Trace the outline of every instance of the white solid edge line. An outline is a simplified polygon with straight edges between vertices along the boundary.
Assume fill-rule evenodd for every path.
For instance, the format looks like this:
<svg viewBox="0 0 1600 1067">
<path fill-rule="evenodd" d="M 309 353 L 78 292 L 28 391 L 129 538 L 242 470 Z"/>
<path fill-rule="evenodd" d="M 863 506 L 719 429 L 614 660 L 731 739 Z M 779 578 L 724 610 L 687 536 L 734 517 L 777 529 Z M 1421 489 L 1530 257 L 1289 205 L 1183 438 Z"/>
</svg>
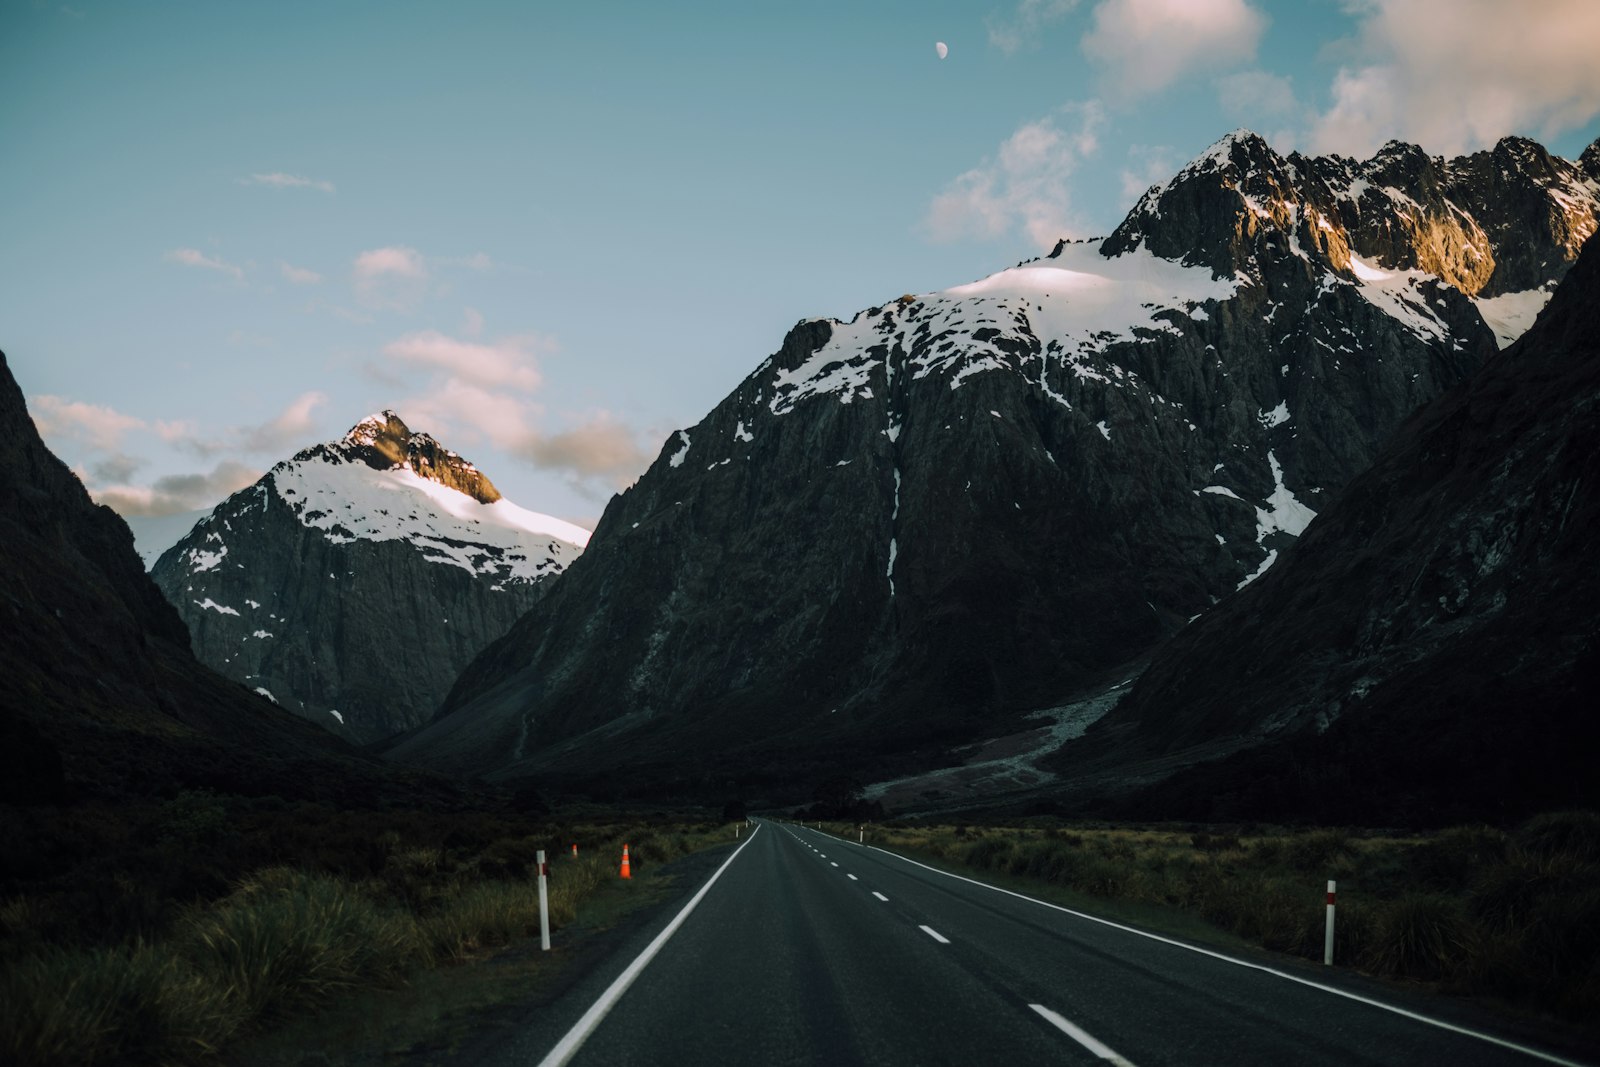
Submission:
<svg viewBox="0 0 1600 1067">
<path fill-rule="evenodd" d="M 540 1067 L 559 1067 L 569 1061 L 613 1006 L 699 903 L 711 887 L 759 832 L 759 825 L 755 833 L 734 851 L 671 921 L 608 987 L 566 1034 L 540 1062 Z"/>
<path fill-rule="evenodd" d="M 1502 1047 L 1564 1067 L 1591 1067 L 1586 1064 L 1485 1033 L 1460 1026 L 1259 964 L 1253 963 L 1058 905 L 931 866 L 876 846 L 866 846 L 884 854 L 933 872 L 1024 900 L 1089 921 L 1245 968 L 1257 971 L 1386 1011 L 1429 1025 Z"/>
<path fill-rule="evenodd" d="M 1097 1057 L 1120 1067 L 1135 1067 L 1131 1062 L 1059 1014 L 1041 1004 L 1029 1004 L 1030 1008 L 1077 1042 Z"/>
<path fill-rule="evenodd" d="M 949 940 L 938 932 L 927 925 L 919 925 L 919 929 L 938 942 L 942 944 L 950 944 Z"/>
<path fill-rule="evenodd" d="M 888 898 L 881 893 L 873 890 L 872 895 L 881 901 L 888 902 Z"/>
</svg>

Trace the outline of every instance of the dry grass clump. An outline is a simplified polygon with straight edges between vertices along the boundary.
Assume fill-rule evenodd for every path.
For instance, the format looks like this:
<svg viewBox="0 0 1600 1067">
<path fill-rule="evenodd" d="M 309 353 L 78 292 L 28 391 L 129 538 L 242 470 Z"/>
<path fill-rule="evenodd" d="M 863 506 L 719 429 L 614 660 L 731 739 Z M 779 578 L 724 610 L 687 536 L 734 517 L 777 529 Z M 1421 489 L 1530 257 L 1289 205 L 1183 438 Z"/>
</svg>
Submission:
<svg viewBox="0 0 1600 1067">
<path fill-rule="evenodd" d="M 886 826 L 872 830 L 879 844 L 974 869 L 1030 879 L 1105 900 L 1179 910 L 1269 949 L 1320 960 L 1323 950 L 1326 879 L 1340 882 L 1335 960 L 1382 976 L 1434 982 L 1455 992 L 1491 994 L 1579 1019 L 1600 1017 L 1600 813 L 1585 811 L 1539 815 L 1511 833 L 1488 827 L 1459 827 L 1409 839 L 1337 829 L 1267 831 L 1037 826 Z"/>
<path fill-rule="evenodd" d="M 630 840 L 635 868 L 658 864 L 723 839 L 722 827 L 597 825 L 557 827 L 543 835 L 450 832 L 440 841 L 418 841 L 392 829 L 378 834 L 360 854 L 339 854 L 345 871 L 276 865 L 263 866 L 225 886 L 221 894 L 175 910 L 170 903 L 139 910 L 135 933 L 113 944 L 87 944 L 82 930 L 67 925 L 61 900 L 21 893 L 0 899 L 0 1064 L 81 1065 L 148 1062 L 181 1064 L 211 1058 L 232 1039 L 292 1013 L 312 1011 L 356 990 L 403 985 L 420 968 L 465 960 L 539 932 L 536 853 L 546 848 L 552 869 L 549 887 L 550 921 L 555 930 L 576 921 L 581 903 L 614 879 L 622 840 Z M 150 915 L 172 914 L 157 937 L 145 938 Z M 217 836 L 209 805 L 188 805 L 205 814 L 208 835 Z M 583 841 L 587 852 L 577 860 L 564 851 L 573 840 Z M 134 892 L 146 885 L 124 870 L 117 875 Z M 197 821 L 186 807 L 180 829 Z"/>
</svg>

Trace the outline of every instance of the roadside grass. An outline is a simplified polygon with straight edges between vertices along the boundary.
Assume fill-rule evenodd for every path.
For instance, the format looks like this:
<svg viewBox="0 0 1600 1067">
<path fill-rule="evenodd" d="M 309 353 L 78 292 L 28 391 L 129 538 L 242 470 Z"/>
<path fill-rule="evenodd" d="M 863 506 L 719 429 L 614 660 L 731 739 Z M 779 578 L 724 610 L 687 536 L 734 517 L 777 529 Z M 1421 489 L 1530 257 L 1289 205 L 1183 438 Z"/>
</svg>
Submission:
<svg viewBox="0 0 1600 1067">
<path fill-rule="evenodd" d="M 622 842 L 629 842 L 635 869 L 645 872 L 688 852 L 728 840 L 726 826 L 666 820 L 543 824 L 525 819 L 394 819 L 358 849 L 331 853 L 311 826 L 273 827 L 309 847 L 286 850 L 296 862 L 263 865 L 226 880 L 215 861 L 233 824 L 206 816 L 198 821 L 214 850 L 210 855 L 156 834 L 155 857 L 131 851 L 87 916 L 71 914 L 80 897 L 68 879 L 38 879 L 22 893 L 11 878 L 0 907 L 0 1063 L 23 1065 L 205 1062 L 250 1035 L 372 992 L 402 988 L 442 969 L 476 962 L 539 931 L 535 852 L 544 847 L 552 864 L 549 898 L 552 929 L 571 926 L 587 903 L 615 881 Z M 162 892 L 171 883 L 145 871 L 144 863 L 162 859 L 203 868 L 183 880 L 189 899 L 173 900 Z M 188 797 L 178 807 L 178 834 L 192 833 L 194 809 L 226 811 L 223 800 Z M 128 897 L 119 916 L 108 894 Z M 564 851 L 574 841 L 583 842 L 580 858 Z M 332 826 L 326 836 L 338 841 L 347 827 Z"/>
<path fill-rule="evenodd" d="M 1402 836 L 1342 829 L 1301 830 L 1240 828 L 1073 826 L 1032 818 L 1023 825 L 917 825 L 895 822 L 867 828 L 868 843 L 999 879 L 1065 905 L 1213 945 L 1234 941 L 1320 961 L 1323 953 L 1326 879 L 1338 880 L 1335 962 L 1379 977 L 1424 982 L 1450 994 L 1490 996 L 1518 1008 L 1592 1026 L 1600 1016 L 1600 812 L 1578 811 L 1543 814 L 1508 832 L 1482 825 Z M 857 827 L 824 826 L 854 840 Z"/>
</svg>

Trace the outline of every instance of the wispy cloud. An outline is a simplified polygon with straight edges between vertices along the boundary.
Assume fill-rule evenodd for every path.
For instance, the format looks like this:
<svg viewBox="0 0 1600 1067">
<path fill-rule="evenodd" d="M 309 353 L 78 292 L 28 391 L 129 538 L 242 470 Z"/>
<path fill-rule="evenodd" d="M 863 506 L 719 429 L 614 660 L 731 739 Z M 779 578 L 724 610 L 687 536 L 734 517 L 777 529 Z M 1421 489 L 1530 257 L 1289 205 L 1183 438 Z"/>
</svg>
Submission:
<svg viewBox="0 0 1600 1067">
<path fill-rule="evenodd" d="M 401 311 L 411 311 L 426 293 L 429 273 L 425 259 L 416 249 L 403 246 L 389 246 L 359 253 L 353 265 L 354 283 L 358 297 L 365 306 Z"/>
<path fill-rule="evenodd" d="M 649 463 L 650 455 L 640 448 L 638 432 L 605 410 L 567 419 L 561 429 L 548 429 L 546 413 L 535 395 L 543 383 L 536 356 L 558 349 L 553 339 L 529 333 L 485 342 L 451 337 L 433 329 L 402 336 L 383 346 L 384 365 L 369 368 L 375 379 L 392 386 L 404 380 L 417 392 L 395 405 L 413 426 L 434 426 L 452 442 L 468 446 L 483 440 L 534 468 L 563 473 L 578 492 L 599 500 L 633 481 Z M 390 372 L 399 364 L 433 372 L 419 388 L 416 373 L 398 377 Z M 469 308 L 466 316 L 470 332 L 482 332 L 482 315 Z"/>
<path fill-rule="evenodd" d="M 485 387 L 511 387 L 530 393 L 538 388 L 542 379 L 534 362 L 537 351 L 547 351 L 554 347 L 550 340 L 533 335 L 516 336 L 501 339 L 492 344 L 455 339 L 433 329 L 406 335 L 386 344 L 382 352 L 389 358 L 412 364 L 435 367 L 462 381 Z"/>
<path fill-rule="evenodd" d="M 1044 247 L 1072 233 L 1070 177 L 1082 160 L 1098 151 L 1098 137 L 1105 121 L 1104 109 L 1097 101 L 1058 108 L 1058 114 L 1073 124 L 1064 129 L 1055 114 L 1020 126 L 1000 147 L 995 156 L 954 179 L 931 203 L 922 226 L 934 241 L 951 241 L 965 238 L 996 239 L 1019 227 L 1036 246 Z"/>
<path fill-rule="evenodd" d="M 210 471 L 163 476 L 147 486 L 118 483 L 91 488 L 91 496 L 124 516 L 160 516 L 196 510 L 214 505 L 227 496 L 254 483 L 263 474 L 261 470 L 233 460 L 225 460 L 215 465 Z"/>
<path fill-rule="evenodd" d="M 1060 20 L 1077 7 L 1079 0 L 1021 0 L 1015 10 L 1005 15 L 992 14 L 985 19 L 989 42 L 992 46 L 1009 55 L 1028 47 L 1037 47 L 1040 34 L 1050 25 Z"/>
<path fill-rule="evenodd" d="M 255 454 L 277 457 L 316 443 L 319 426 L 312 413 L 327 402 L 327 396 L 319 391 L 309 391 L 298 396 L 277 415 L 262 423 L 229 427 L 217 433 L 203 435 L 189 422 L 160 424 L 157 429 L 167 442 L 203 459 L 242 454 Z"/>
<path fill-rule="evenodd" d="M 244 272 L 242 268 L 219 258 L 208 256 L 194 248 L 179 248 L 166 253 L 165 259 L 184 265 L 224 273 L 240 281 L 244 280 Z"/>
<path fill-rule="evenodd" d="M 1127 102 L 1161 90 L 1195 71 L 1226 69 L 1253 58 L 1268 19 L 1246 0 L 1103 0 L 1093 11 L 1093 27 L 1080 43 L 1085 56 L 1101 67 L 1106 90 L 1116 102 Z"/>
<path fill-rule="evenodd" d="M 294 266 L 281 260 L 279 264 L 282 276 L 290 283 L 296 285 L 311 285 L 320 283 L 323 279 L 322 275 L 313 270 Z"/>
<path fill-rule="evenodd" d="M 336 192 L 336 188 L 332 182 L 304 177 L 281 172 L 252 174 L 239 180 L 240 184 L 263 186 L 280 189 L 302 188 L 313 189 L 331 194 Z"/>
<path fill-rule="evenodd" d="M 649 464 L 651 456 L 640 448 L 634 431 L 607 412 L 601 411 L 591 415 L 578 425 L 548 436 L 532 435 L 518 451 L 537 468 L 568 472 L 583 478 L 603 479 L 616 488 L 632 483 Z"/>
<path fill-rule="evenodd" d="M 118 452 L 92 462 L 88 468 L 91 480 L 97 483 L 128 483 L 138 471 L 148 464 L 148 460 Z"/>
<path fill-rule="evenodd" d="M 147 427 L 145 421 L 106 406 L 69 400 L 49 394 L 32 397 L 28 406 L 35 425 L 42 437 L 48 440 L 80 442 L 98 450 L 107 451 L 118 450 L 126 433 Z"/>
<path fill-rule="evenodd" d="M 1514 4 L 1496 0 L 1365 0 L 1347 5 L 1359 20 L 1354 52 L 1362 61 L 1339 70 L 1332 87 L 1333 104 L 1313 122 L 1311 140 L 1314 150 L 1365 156 L 1390 137 L 1414 141 L 1434 153 L 1453 154 L 1485 147 L 1512 130 L 1533 133 L 1547 139 L 1583 125 L 1600 113 L 1600 62 L 1596 62 L 1594 42 L 1600 39 L 1600 5 L 1590 0 L 1544 0 Z"/>
</svg>

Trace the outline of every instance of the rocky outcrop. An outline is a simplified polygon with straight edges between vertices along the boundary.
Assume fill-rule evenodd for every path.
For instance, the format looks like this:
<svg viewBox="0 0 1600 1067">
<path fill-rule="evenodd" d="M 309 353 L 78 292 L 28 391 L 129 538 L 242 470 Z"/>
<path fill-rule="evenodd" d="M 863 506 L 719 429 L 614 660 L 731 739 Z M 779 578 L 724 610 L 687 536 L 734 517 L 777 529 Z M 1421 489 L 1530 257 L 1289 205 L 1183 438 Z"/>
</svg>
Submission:
<svg viewBox="0 0 1600 1067">
<path fill-rule="evenodd" d="M 413 433 L 395 413 L 386 411 L 359 422 L 341 441 L 308 448 L 221 504 L 157 562 L 151 574 L 187 623 L 199 659 L 294 711 L 356 741 L 375 741 L 418 726 L 430 719 L 462 668 L 538 599 L 543 581 L 577 555 L 588 532 L 514 506 L 481 471 L 425 434 Z"/>
<path fill-rule="evenodd" d="M 1595 567 L 1600 507 L 1600 238 L 1592 238 L 1538 321 L 1516 344 L 1410 421 L 1268 575 L 1181 633 L 1161 652 L 1127 698 L 1089 736 L 1121 733 L 1125 749 L 1169 753 L 1230 736 L 1261 746 L 1229 761 L 1194 769 L 1134 803 L 1142 814 L 1200 818 L 1315 817 L 1329 821 L 1428 822 L 1519 818 L 1533 811 L 1594 804 L 1592 754 L 1600 737 L 1596 683 L 1600 676 L 1600 574 Z"/>
<path fill-rule="evenodd" d="M 6 637 L 0 643 L 0 803 L 53 803 L 88 794 L 117 798 L 133 792 L 168 792 L 184 786 L 205 786 L 237 792 L 336 798 L 372 794 L 391 771 L 353 756 L 344 745 L 198 663 L 190 652 L 188 633 L 180 617 L 144 572 L 128 528 L 114 512 L 91 501 L 81 482 L 41 442 L 4 357 L 0 355 L 0 544 L 0 611 Z"/>
<path fill-rule="evenodd" d="M 699 425 L 675 434 L 640 482 L 608 506 L 590 549 L 533 609 L 464 672 L 437 721 L 393 750 L 394 757 L 462 773 L 577 775 L 608 766 L 611 777 L 686 786 L 781 765 L 795 778 L 967 738 L 1009 712 L 1052 702 L 1146 651 L 1265 571 L 1412 411 L 1462 380 L 1496 350 L 1495 336 L 1469 292 L 1378 253 L 1319 171 L 1347 163 L 1281 159 L 1255 136 L 1233 134 L 1144 200 L 1107 242 L 1060 244 L 1052 255 L 953 290 L 899 299 L 845 321 L 807 321 Z M 1560 258 L 1539 217 L 1527 220 L 1526 243 Z M 1362 173 L 1390 166 L 1381 153 Z"/>
<path fill-rule="evenodd" d="M 1541 145 L 1521 137 L 1505 137 L 1492 149 L 1449 161 L 1428 155 L 1417 146 L 1391 141 L 1367 162 L 1338 157 L 1277 156 L 1259 136 L 1240 130 L 1219 142 L 1164 186 L 1152 187 L 1104 246 L 1112 256 L 1143 245 L 1162 257 L 1207 265 L 1225 274 L 1248 262 L 1262 232 L 1278 233 L 1312 262 L 1352 278 L 1351 253 L 1386 270 L 1426 272 L 1471 297 L 1484 299 L 1544 288 L 1558 281 L 1598 224 L 1600 141 L 1574 163 L 1550 155 Z"/>
</svg>

